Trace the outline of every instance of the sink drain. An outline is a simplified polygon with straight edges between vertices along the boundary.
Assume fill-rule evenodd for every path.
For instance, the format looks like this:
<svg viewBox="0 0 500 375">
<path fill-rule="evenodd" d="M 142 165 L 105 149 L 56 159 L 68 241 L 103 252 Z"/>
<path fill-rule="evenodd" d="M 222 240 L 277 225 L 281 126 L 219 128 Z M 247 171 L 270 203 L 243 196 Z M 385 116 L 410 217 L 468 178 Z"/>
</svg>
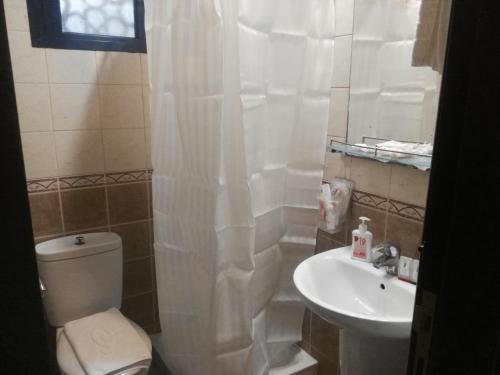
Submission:
<svg viewBox="0 0 500 375">
<path fill-rule="evenodd" d="M 384 290 L 386 289 L 385 285 L 382 283 L 381 282 L 380 287 L 383 291 Z"/>
</svg>

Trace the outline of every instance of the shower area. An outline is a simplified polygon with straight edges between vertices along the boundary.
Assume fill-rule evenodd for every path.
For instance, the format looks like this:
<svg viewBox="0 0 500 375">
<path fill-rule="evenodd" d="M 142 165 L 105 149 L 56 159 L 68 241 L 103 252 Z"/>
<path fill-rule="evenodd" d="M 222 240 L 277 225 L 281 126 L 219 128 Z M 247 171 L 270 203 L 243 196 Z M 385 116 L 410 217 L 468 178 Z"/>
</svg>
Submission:
<svg viewBox="0 0 500 375">
<path fill-rule="evenodd" d="M 265 374 L 290 362 L 297 349 L 294 344 L 300 341 L 304 309 L 292 281 L 293 271 L 300 262 L 313 254 L 316 242 L 317 198 L 322 182 L 334 57 L 335 13 L 334 0 L 257 0 L 150 0 L 145 2 L 145 24 L 148 46 L 151 93 L 154 243 L 160 321 L 162 328 L 162 356 L 174 373 L 197 375 Z"/>
</svg>

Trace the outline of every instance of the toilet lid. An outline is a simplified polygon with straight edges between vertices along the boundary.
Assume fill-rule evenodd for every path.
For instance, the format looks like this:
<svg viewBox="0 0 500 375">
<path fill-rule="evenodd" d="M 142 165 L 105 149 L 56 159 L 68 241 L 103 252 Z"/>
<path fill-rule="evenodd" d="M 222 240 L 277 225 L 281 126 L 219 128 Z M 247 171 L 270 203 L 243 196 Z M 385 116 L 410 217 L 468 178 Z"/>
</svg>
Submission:
<svg viewBox="0 0 500 375">
<path fill-rule="evenodd" d="M 71 346 L 66 337 L 63 333 L 63 327 L 57 329 L 57 358 L 58 364 L 63 373 L 67 375 L 86 375 L 79 363 L 77 358 Z M 137 332 L 151 353 L 152 347 L 150 339 L 146 332 L 134 322 L 128 319 L 132 326 Z M 135 369 L 128 372 L 126 371 L 120 375 L 134 375 L 140 372 L 142 369 Z"/>
</svg>

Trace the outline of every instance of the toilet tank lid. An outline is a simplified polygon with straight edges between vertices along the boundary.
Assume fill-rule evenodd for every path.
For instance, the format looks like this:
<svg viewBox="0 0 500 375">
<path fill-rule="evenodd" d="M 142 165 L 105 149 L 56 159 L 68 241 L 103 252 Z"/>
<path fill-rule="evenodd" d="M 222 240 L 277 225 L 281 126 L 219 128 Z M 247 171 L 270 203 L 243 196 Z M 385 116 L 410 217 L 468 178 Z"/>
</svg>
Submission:
<svg viewBox="0 0 500 375">
<path fill-rule="evenodd" d="M 110 251 L 120 249 L 122 245 L 121 237 L 115 233 L 109 232 L 100 232 L 98 233 L 88 233 L 80 235 L 72 235 L 54 239 L 40 243 L 36 245 L 36 253 L 38 261 L 54 261 L 82 257 Z"/>
</svg>

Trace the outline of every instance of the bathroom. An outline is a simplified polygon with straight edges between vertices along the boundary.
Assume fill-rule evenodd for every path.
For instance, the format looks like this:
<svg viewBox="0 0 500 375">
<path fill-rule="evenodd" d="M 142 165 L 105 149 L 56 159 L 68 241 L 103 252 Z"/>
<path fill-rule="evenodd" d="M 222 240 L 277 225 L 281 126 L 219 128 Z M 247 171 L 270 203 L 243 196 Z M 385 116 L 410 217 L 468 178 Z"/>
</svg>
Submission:
<svg viewBox="0 0 500 375">
<path fill-rule="evenodd" d="M 5 124 L 6 177 L 6 208 L 11 207 L 16 219 L 4 229 L 20 249 L 19 260 L 4 259 L 25 283 L 23 308 L 25 333 L 30 339 L 19 356 L 11 354 L 22 366 L 1 373 L 43 374 L 304 375 L 367 375 L 496 373 L 493 364 L 481 373 L 476 362 L 447 353 L 426 357 L 422 352 L 438 353 L 429 340 L 453 346 L 452 331 L 440 314 L 461 325 L 473 315 L 453 316 L 434 300 L 441 296 L 436 285 L 454 281 L 454 287 L 473 292 L 478 278 L 461 284 L 449 269 L 462 269 L 462 256 L 445 263 L 431 248 L 445 247 L 442 232 L 458 202 L 469 208 L 469 216 L 455 228 L 480 228 L 486 214 L 479 202 L 495 195 L 485 193 L 494 180 L 485 176 L 485 187 L 469 202 L 476 185 L 463 192 L 459 187 L 480 171 L 495 171 L 494 154 L 463 161 L 457 151 L 479 156 L 474 147 L 496 139 L 488 121 L 489 110 L 459 96 L 468 91 L 484 92 L 483 103 L 495 101 L 495 53 L 482 51 L 488 36 L 494 38 L 498 6 L 487 1 L 417 0 L 236 0 L 4 0 L 1 20 L 3 77 L 7 77 L 2 96 Z M 113 359 L 99 369 L 91 355 L 99 357 L 94 343 L 106 339 L 106 328 L 127 327 L 123 336 L 131 345 L 117 345 L 112 349 L 134 358 Z M 471 123 L 462 125 L 472 142 L 460 150 L 448 143 L 462 140 L 445 125 L 466 118 L 465 107 L 483 115 L 482 135 Z M 332 296 L 370 304 L 359 324 L 356 313 L 340 312 L 320 299 Z M 367 254 L 383 254 L 367 263 L 351 258 L 353 238 L 370 238 Z M 500 341 L 494 328 L 481 345 L 493 357 Z M 329 199 L 338 186 L 346 190 L 340 201 L 346 210 L 333 210 Z M 368 295 L 356 278 L 360 269 L 376 289 Z M 81 337 L 95 323 L 103 329 L 85 343 Z M 479 70 L 471 68 L 482 52 L 488 57 Z M 464 235 L 459 244 L 464 247 L 471 241 L 490 240 Z M 438 267 L 448 271 L 445 281 L 435 276 Z M 421 321 L 435 317 L 431 333 Z M 361 216 L 369 219 L 366 230 L 358 223 Z M 466 162 L 458 177 L 450 172 Z M 480 305 L 487 296 L 480 294 L 473 303 Z M 447 367 L 448 356 L 455 361 L 455 370 Z M 366 329 L 372 321 L 384 328 Z M 461 333 L 472 341 L 474 332 Z M 490 266 L 499 265 L 492 254 Z M 457 344 L 454 352 L 467 351 Z M 486 322 L 498 325 L 498 317 Z"/>
</svg>

